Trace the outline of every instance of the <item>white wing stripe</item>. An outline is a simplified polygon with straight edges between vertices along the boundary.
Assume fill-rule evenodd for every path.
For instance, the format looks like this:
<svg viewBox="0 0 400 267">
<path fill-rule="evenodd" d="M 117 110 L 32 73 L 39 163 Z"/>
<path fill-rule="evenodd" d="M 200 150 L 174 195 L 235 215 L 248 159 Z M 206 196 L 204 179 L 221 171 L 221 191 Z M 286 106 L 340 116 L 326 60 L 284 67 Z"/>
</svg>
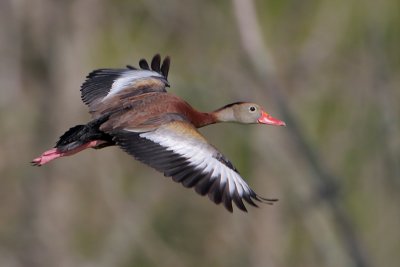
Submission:
<svg viewBox="0 0 400 267">
<path fill-rule="evenodd" d="M 119 92 L 129 86 L 133 86 L 137 81 L 144 78 L 153 77 L 163 77 L 163 76 L 156 72 L 147 70 L 130 70 L 128 71 L 127 71 L 114 81 L 110 90 L 106 97 L 103 98 L 103 100 Z"/>
<path fill-rule="evenodd" d="M 237 187 L 233 184 L 235 184 L 234 179 L 233 177 L 232 179 L 231 173 L 225 168 L 223 169 L 225 174 L 226 175 L 229 186 L 229 192 L 231 196 L 234 194 L 234 188 Z"/>
<path fill-rule="evenodd" d="M 201 143 L 196 142 L 196 140 L 188 138 L 183 138 L 174 134 L 167 130 L 161 128 L 153 132 L 141 133 L 140 136 L 159 144 L 167 149 L 176 153 L 186 158 L 195 169 L 200 170 L 204 173 L 210 173 L 212 181 L 217 178 L 220 179 L 220 185 L 223 186 L 227 183 L 229 184 L 229 192 L 232 197 L 235 192 L 235 187 L 240 197 L 247 193 L 251 192 L 247 184 L 240 176 L 240 175 L 212 156 L 213 150 Z"/>
</svg>

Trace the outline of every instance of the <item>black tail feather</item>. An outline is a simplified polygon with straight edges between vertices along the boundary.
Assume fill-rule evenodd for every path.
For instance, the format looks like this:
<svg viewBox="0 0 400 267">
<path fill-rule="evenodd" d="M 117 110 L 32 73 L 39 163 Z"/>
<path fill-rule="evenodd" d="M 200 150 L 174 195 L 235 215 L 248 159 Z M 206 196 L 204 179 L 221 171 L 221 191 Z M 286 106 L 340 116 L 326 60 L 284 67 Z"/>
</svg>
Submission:
<svg viewBox="0 0 400 267">
<path fill-rule="evenodd" d="M 85 125 L 76 125 L 68 130 L 60 137 L 55 146 L 56 147 L 61 147 L 69 144 L 73 142 L 78 141 L 83 132 L 85 128 Z"/>
<path fill-rule="evenodd" d="M 103 143 L 100 148 L 115 144 L 114 143 L 111 136 L 99 130 L 99 126 L 108 118 L 105 117 L 92 121 L 85 125 L 77 125 L 71 128 L 63 134 L 54 146 L 62 151 L 68 151 L 76 148 L 82 145 L 91 141 L 98 140 L 106 141 L 108 143 Z"/>
</svg>

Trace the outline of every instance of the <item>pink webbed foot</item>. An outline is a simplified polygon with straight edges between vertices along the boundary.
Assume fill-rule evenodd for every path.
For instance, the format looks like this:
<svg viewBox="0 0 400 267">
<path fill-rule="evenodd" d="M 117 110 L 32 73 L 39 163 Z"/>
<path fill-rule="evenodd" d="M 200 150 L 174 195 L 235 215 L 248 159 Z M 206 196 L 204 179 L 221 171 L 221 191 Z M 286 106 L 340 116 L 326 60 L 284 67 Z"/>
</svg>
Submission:
<svg viewBox="0 0 400 267">
<path fill-rule="evenodd" d="M 56 148 L 43 152 L 45 153 L 31 161 L 32 165 L 36 166 L 40 166 L 49 162 L 53 160 L 62 156 L 62 152 L 61 152 Z"/>
<path fill-rule="evenodd" d="M 82 145 L 76 148 L 69 151 L 63 152 L 58 149 L 59 148 L 54 148 L 46 151 L 40 156 L 32 160 L 32 162 L 31 162 L 33 166 L 41 166 L 51 161 L 60 157 L 69 156 L 77 153 L 85 149 L 95 147 L 104 143 L 106 143 L 104 141 L 96 140 L 95 140 Z"/>
</svg>

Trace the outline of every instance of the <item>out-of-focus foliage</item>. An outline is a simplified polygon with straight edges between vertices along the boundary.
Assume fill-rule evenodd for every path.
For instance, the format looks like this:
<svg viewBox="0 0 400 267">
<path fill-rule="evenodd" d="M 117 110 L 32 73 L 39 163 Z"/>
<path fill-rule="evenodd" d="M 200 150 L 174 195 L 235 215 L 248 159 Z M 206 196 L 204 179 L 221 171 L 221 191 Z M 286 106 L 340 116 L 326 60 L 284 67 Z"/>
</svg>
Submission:
<svg viewBox="0 0 400 267">
<path fill-rule="evenodd" d="M 79 88 L 87 73 L 96 68 L 135 65 L 140 58 L 159 53 L 173 57 L 170 74 L 171 92 L 179 95 L 201 110 L 211 110 L 237 100 L 252 100 L 264 105 L 269 112 L 279 118 L 278 107 L 254 74 L 242 46 L 232 5 L 230 1 L 165 1 L 87 0 L 63 1 L 41 0 L 6 0 L 0 2 L 0 203 L 0 266 L 269 266 L 356 266 L 352 253 L 348 251 L 336 219 L 326 198 L 333 198 L 345 212 L 356 241 L 367 266 L 397 266 L 400 261 L 400 104 L 400 2 L 396 0 L 370 1 L 347 0 L 279 1 L 256 1 L 257 13 L 264 40 L 273 54 L 285 99 L 308 143 L 318 156 L 319 164 L 335 177 L 338 188 L 332 195 L 321 195 L 312 169 L 300 150 L 293 145 L 290 125 L 285 128 L 224 124 L 201 129 L 205 136 L 233 161 L 252 187 L 262 195 L 281 198 L 276 205 L 253 209 L 247 214 L 236 211 L 232 214 L 137 162 L 117 148 L 86 151 L 39 168 L 28 166 L 30 160 L 53 145 L 59 136 L 71 126 L 90 120 L 86 108 L 81 102 Z"/>
</svg>

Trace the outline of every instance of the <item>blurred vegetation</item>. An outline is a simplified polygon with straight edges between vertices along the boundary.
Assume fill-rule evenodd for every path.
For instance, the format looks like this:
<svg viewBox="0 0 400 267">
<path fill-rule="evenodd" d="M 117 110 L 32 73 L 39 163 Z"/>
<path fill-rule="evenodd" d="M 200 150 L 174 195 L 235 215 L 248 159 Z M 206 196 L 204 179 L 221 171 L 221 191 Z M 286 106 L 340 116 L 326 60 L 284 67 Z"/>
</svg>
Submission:
<svg viewBox="0 0 400 267">
<path fill-rule="evenodd" d="M 255 71 L 238 27 L 242 10 L 233 8 L 239 1 L 166 1 L 88 0 L 62 1 L 40 0 L 6 0 L 0 2 L 0 137 L 0 178 L 0 266 L 333 266 L 397 266 L 400 261 L 400 192 L 400 2 L 395 0 L 371 1 L 347 0 L 332 1 L 324 0 L 297 1 L 285 0 L 255 1 L 256 14 L 265 48 L 273 57 L 274 81 L 279 84 L 280 103 L 262 79 L 262 70 Z M 117 148 L 86 151 L 39 168 L 28 166 L 30 160 L 51 146 L 67 128 L 89 120 L 86 107 L 81 103 L 79 88 L 88 72 L 96 68 L 135 65 L 141 57 L 149 58 L 157 52 L 172 56 L 169 91 L 182 97 L 201 110 L 210 111 L 233 101 L 246 100 L 259 102 L 274 116 L 292 121 L 286 128 L 226 124 L 210 126 L 201 130 L 238 168 L 253 188 L 262 195 L 281 199 L 276 205 L 253 209 L 247 214 L 236 211 L 232 214 L 137 162 Z M 315 166 L 332 181 L 325 186 Z M 304 149 L 309 149 L 316 158 L 314 166 Z"/>
</svg>

